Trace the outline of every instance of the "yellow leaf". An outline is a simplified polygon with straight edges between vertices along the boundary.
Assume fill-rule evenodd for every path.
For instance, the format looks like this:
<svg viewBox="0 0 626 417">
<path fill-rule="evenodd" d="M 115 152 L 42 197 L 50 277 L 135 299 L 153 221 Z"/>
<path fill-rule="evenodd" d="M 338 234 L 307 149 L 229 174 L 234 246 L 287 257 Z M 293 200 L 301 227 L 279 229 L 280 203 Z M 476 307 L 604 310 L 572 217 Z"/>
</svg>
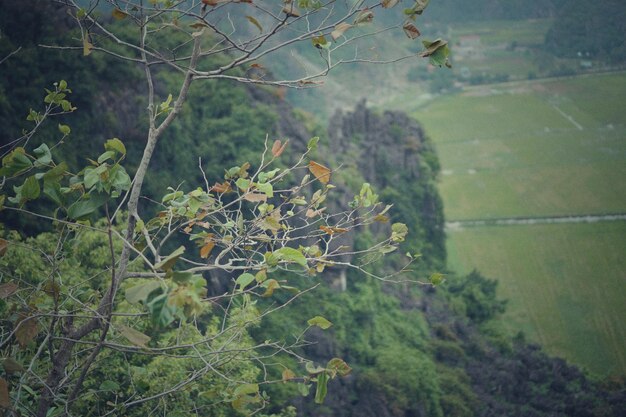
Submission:
<svg viewBox="0 0 626 417">
<path fill-rule="evenodd" d="M 121 334 L 130 342 L 134 345 L 140 347 L 146 348 L 148 343 L 151 339 L 150 337 L 136 330 L 126 326 L 120 324 L 119 329 Z"/>
<path fill-rule="evenodd" d="M 258 28 L 260 32 L 263 32 L 263 28 L 262 27 L 256 18 L 255 18 L 251 16 L 246 16 L 246 19 L 253 24 Z"/>
<path fill-rule="evenodd" d="M 128 14 L 118 8 L 115 8 L 112 12 L 112 16 L 117 20 L 121 20 L 126 18 L 128 15 Z"/>
<path fill-rule="evenodd" d="M 201 248 L 200 253 L 201 258 L 207 259 L 215 245 L 215 244 L 209 237 L 205 239 L 205 245 Z"/>
<path fill-rule="evenodd" d="M 282 381 L 285 382 L 286 382 L 292 379 L 296 378 L 296 377 L 295 373 L 288 368 L 285 368 L 282 373 Z"/>
<path fill-rule="evenodd" d="M 350 229 L 336 227 L 332 227 L 324 226 L 323 225 L 319 228 L 323 231 L 331 235 L 336 234 L 344 233 L 348 231 Z"/>
<path fill-rule="evenodd" d="M 93 46 L 89 41 L 86 35 L 83 38 L 83 55 L 86 56 L 90 55 L 91 51 L 92 53 Z"/>
<path fill-rule="evenodd" d="M 385 223 L 389 221 L 389 218 L 386 216 L 382 214 L 378 214 L 372 219 L 377 222 Z"/>
<path fill-rule="evenodd" d="M 327 184 L 330 180 L 331 173 L 330 169 L 314 161 L 310 161 L 309 166 L 308 165 L 309 170 L 316 178 L 318 180 L 324 184 Z"/>
<path fill-rule="evenodd" d="M 274 279 L 270 279 L 266 281 L 265 281 L 263 285 L 266 289 L 265 293 L 261 296 L 265 297 L 268 297 L 272 295 L 275 289 L 276 289 L 280 288 L 280 284 Z"/>
</svg>

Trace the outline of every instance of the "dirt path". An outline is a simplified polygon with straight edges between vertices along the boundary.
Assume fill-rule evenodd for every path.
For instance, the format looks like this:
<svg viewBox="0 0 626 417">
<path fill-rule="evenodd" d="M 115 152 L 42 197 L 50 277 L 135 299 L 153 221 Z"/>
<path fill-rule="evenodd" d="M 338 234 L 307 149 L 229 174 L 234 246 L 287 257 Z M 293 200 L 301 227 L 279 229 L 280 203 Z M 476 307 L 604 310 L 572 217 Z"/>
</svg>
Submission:
<svg viewBox="0 0 626 417">
<path fill-rule="evenodd" d="M 467 220 L 446 222 L 445 227 L 449 230 L 456 230 L 468 227 L 493 226 L 527 225 L 542 224 L 569 223 L 590 223 L 610 221 L 621 221 L 626 220 L 626 213 L 622 214 L 590 215 L 565 216 L 545 217 L 519 218 L 509 218 L 487 219 Z"/>
<path fill-rule="evenodd" d="M 573 124 L 579 130 L 583 130 L 583 126 L 576 122 L 572 116 L 567 114 L 558 107 L 555 105 L 553 105 L 553 108 L 567 120 Z"/>
</svg>

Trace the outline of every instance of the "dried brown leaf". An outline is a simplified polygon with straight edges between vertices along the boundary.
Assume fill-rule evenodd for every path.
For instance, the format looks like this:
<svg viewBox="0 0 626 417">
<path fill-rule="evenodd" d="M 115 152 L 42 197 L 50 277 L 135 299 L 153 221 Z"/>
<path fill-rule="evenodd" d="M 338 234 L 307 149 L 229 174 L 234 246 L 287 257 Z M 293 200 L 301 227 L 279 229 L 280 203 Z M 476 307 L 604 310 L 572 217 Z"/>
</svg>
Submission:
<svg viewBox="0 0 626 417">
<path fill-rule="evenodd" d="M 34 339 L 38 333 L 38 328 L 37 319 L 32 317 L 27 317 L 23 316 L 16 324 L 15 336 L 19 344 L 22 348 L 26 347 L 30 341 Z"/>
<path fill-rule="evenodd" d="M 0 286 L 0 299 L 3 299 L 7 298 L 17 291 L 19 288 L 16 283 L 9 282 L 8 283 L 2 284 Z"/>
<path fill-rule="evenodd" d="M 316 178 L 318 180 L 324 184 L 327 184 L 330 180 L 331 174 L 331 170 L 323 165 L 313 161 L 310 161 L 308 166 L 309 170 Z"/>
</svg>

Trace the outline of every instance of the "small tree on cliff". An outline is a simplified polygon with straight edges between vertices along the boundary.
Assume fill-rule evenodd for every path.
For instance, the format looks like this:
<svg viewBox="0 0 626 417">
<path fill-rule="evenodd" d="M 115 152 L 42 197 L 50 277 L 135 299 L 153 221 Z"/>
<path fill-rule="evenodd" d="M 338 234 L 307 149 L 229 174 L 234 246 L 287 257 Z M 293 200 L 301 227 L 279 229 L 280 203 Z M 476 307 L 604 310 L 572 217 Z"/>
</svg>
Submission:
<svg viewBox="0 0 626 417">
<path fill-rule="evenodd" d="M 58 124 L 59 138 L 31 149 L 30 140 L 50 118 L 73 112 L 70 86 L 61 80 L 46 91 L 43 109 L 28 112 L 33 127 L 3 152 L 1 207 L 26 215 L 49 220 L 55 231 L 30 239 L 8 231 L 0 242 L 2 265 L 0 342 L 4 372 L 0 380 L 0 408 L 5 415 L 67 416 L 71 415 L 228 414 L 233 410 L 247 414 L 259 412 L 269 400 L 262 387 L 272 382 L 298 382 L 304 394 L 314 382 L 316 402 L 323 402 L 329 379 L 349 373 L 350 367 L 338 357 L 319 367 L 299 356 L 298 348 L 305 344 L 304 332 L 288 340 L 253 342 L 246 330 L 318 284 L 291 279 L 296 276 L 315 276 L 336 263 L 362 270 L 372 257 L 394 251 L 407 233 L 406 225 L 393 224 L 388 236 L 363 251 L 352 253 L 354 262 L 343 262 L 347 249 L 333 243 L 341 234 L 376 221 L 386 221 L 386 211 L 367 183 L 353 199 L 349 211 L 332 213 L 323 205 L 332 188 L 332 170 L 309 158 L 318 138 L 311 139 L 305 152 L 290 163 L 278 165 L 288 142 L 267 140 L 259 162 L 228 168 L 223 178 L 211 185 L 208 178 L 194 190 L 170 189 L 156 205 L 158 215 L 147 219 L 140 204 L 145 176 L 159 139 L 180 113 L 192 83 L 212 78 L 280 87 L 308 88 L 339 65 L 347 63 L 383 63 L 408 58 L 374 59 L 359 55 L 358 41 L 389 29 L 363 29 L 381 9 L 392 9 L 399 1 L 301 1 L 165 0 L 88 2 L 60 0 L 81 31 L 77 45 L 46 46 L 81 51 L 83 56 L 104 53 L 143 69 L 147 88 L 148 120 L 144 152 L 132 179 L 123 165 L 127 150 L 120 138 L 109 139 L 84 168 L 74 169 L 52 155 L 71 132 L 71 126 Z M 324 69 L 315 73 L 301 73 L 288 80 L 269 80 L 258 61 L 301 41 L 318 51 Z M 398 25 L 412 40 L 420 34 L 414 22 L 429 0 L 419 0 L 399 12 Z M 204 273 L 221 270 L 231 283 L 231 292 L 207 297 Z M 169 70 L 181 76 L 178 90 L 159 98 L 156 73 Z M 445 41 L 424 42 L 426 49 L 418 54 L 439 65 L 447 64 L 447 47 Z M 54 205 L 50 211 L 34 212 L 28 208 L 31 201 L 45 198 Z M 287 354 L 302 364 L 302 369 L 290 369 L 275 358 Z M 277 292 L 293 293 L 283 304 L 262 301 Z M 320 316 L 309 318 L 307 326 L 329 327 L 332 323 Z M 341 51 L 353 50 L 349 59 Z M 277 368 L 280 378 L 272 381 Z"/>
</svg>

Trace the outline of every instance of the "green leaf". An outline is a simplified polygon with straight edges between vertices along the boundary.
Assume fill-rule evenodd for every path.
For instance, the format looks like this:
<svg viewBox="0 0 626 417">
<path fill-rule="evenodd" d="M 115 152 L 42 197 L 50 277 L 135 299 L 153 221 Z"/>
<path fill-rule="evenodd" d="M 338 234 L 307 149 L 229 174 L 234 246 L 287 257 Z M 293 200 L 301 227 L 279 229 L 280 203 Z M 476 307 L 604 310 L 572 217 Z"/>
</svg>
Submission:
<svg viewBox="0 0 626 417">
<path fill-rule="evenodd" d="M 104 162 L 109 159 L 114 160 L 115 155 L 116 155 L 115 151 L 106 151 L 98 157 L 97 161 L 100 165 L 101 164 Z"/>
<path fill-rule="evenodd" d="M 249 273 L 243 273 L 236 279 L 235 283 L 239 286 L 238 290 L 241 291 L 251 283 L 256 280 L 255 279 L 254 275 L 253 275 Z"/>
<path fill-rule="evenodd" d="M 249 189 L 251 182 L 250 180 L 242 178 L 238 178 L 235 184 L 236 184 L 237 187 L 243 191 L 247 191 Z"/>
<path fill-rule="evenodd" d="M 310 392 L 310 390 L 311 384 L 298 383 L 297 386 L 298 392 L 303 396 L 308 396 Z"/>
<path fill-rule="evenodd" d="M 44 178 L 44 182 L 49 181 L 56 181 L 60 178 L 65 175 L 68 168 L 67 164 L 65 162 L 61 162 L 61 163 L 57 165 L 53 168 L 44 173 L 43 178 Z"/>
<path fill-rule="evenodd" d="M 440 284 L 444 281 L 444 276 L 442 273 L 436 272 L 437 273 L 433 273 L 429 278 L 430 283 L 434 286 L 436 286 Z"/>
<path fill-rule="evenodd" d="M 131 303 L 145 302 L 150 294 L 157 289 L 161 288 L 160 282 L 156 281 L 151 281 L 128 288 L 125 292 L 125 300 Z"/>
<path fill-rule="evenodd" d="M 384 245 L 378 249 L 379 253 L 383 254 L 387 254 L 397 250 L 397 248 L 396 246 L 388 245 Z"/>
<path fill-rule="evenodd" d="M 323 35 L 319 35 L 312 38 L 312 44 L 317 48 L 328 49 L 330 46 L 330 44 Z"/>
<path fill-rule="evenodd" d="M 404 9 L 404 13 L 412 19 L 415 19 L 417 15 L 421 15 L 427 6 L 430 0 L 414 0 L 415 4 L 410 8 Z"/>
<path fill-rule="evenodd" d="M 58 128 L 60 132 L 64 135 L 68 135 L 71 133 L 71 129 L 68 125 L 62 124 L 58 124 Z M 67 102 L 68 104 L 68 105 L 65 105 L 64 109 L 64 111 L 68 111 L 65 109 L 65 107 L 68 107 L 68 110 L 69 110 L 69 102 L 68 102 L 64 100 L 63 102 Z"/>
<path fill-rule="evenodd" d="M 173 97 L 172 94 L 169 94 L 167 99 L 159 105 L 161 113 L 162 112 L 169 112 L 171 109 L 170 105 L 172 101 Z"/>
<path fill-rule="evenodd" d="M 319 136 L 318 138 L 317 136 L 312 138 L 308 141 L 307 148 L 309 150 L 315 150 L 317 147 L 319 140 Z"/>
<path fill-rule="evenodd" d="M 334 358 L 329 361 L 327 365 L 327 369 L 328 369 L 340 376 L 343 377 L 347 376 L 353 370 L 346 362 L 339 358 Z"/>
<path fill-rule="evenodd" d="M 306 268 L 307 266 L 307 261 L 305 256 L 300 251 L 293 248 L 287 247 L 283 247 L 273 252 L 274 255 L 280 260 L 286 261 L 290 263 L 295 263 L 300 265 Z"/>
<path fill-rule="evenodd" d="M 22 186 L 21 191 L 21 195 L 23 200 L 25 201 L 29 200 L 33 200 L 39 197 L 40 193 L 40 187 L 38 182 L 34 175 L 27 178 Z"/>
<path fill-rule="evenodd" d="M 107 169 L 107 165 L 101 165 L 96 167 L 87 167 L 84 171 L 84 184 L 87 189 L 90 189 L 100 183 L 101 183 L 101 176 Z"/>
<path fill-rule="evenodd" d="M 268 252 L 264 254 L 264 259 L 266 264 L 270 267 L 274 267 L 278 265 L 279 260 L 277 256 L 275 256 L 275 254 L 271 252 Z"/>
<path fill-rule="evenodd" d="M 307 323 L 311 326 L 317 326 L 324 330 L 329 329 L 332 325 L 332 323 L 325 318 L 321 316 L 315 316 L 307 321 Z"/>
<path fill-rule="evenodd" d="M 107 194 L 101 193 L 92 193 L 90 194 L 86 194 L 84 198 L 79 200 L 74 203 L 68 208 L 67 213 L 69 218 L 77 220 L 81 220 L 85 218 L 94 213 L 97 209 L 105 204 L 108 198 Z"/>
<path fill-rule="evenodd" d="M 233 395 L 238 396 L 256 394 L 259 392 L 259 385 L 257 384 L 243 384 L 239 386 L 234 390 Z"/>
<path fill-rule="evenodd" d="M 327 385 L 329 378 L 327 372 L 321 372 L 317 377 L 317 384 L 315 396 L 315 403 L 322 404 L 327 394 Z"/>
<path fill-rule="evenodd" d="M 152 323 L 158 327 L 166 327 L 174 321 L 175 317 L 174 315 L 175 307 L 168 305 L 168 294 L 163 293 L 148 299 L 146 306 L 150 312 Z"/>
<path fill-rule="evenodd" d="M 115 165 L 110 168 L 108 181 L 116 190 L 121 191 L 125 191 L 130 189 L 131 183 L 131 179 L 123 166 L 119 165 Z"/>
<path fill-rule="evenodd" d="M 0 176 L 10 176 L 17 175 L 33 167 L 33 165 L 30 159 L 25 155 L 25 151 L 23 147 L 19 147 L 10 152 L 9 154 L 2 158 L 2 169 L 0 169 Z"/>
<path fill-rule="evenodd" d="M 392 226 L 392 231 L 391 240 L 394 242 L 400 242 L 404 241 L 406 236 L 408 232 L 408 229 L 406 225 L 402 223 L 394 223 Z"/>
<path fill-rule="evenodd" d="M 271 183 L 257 183 L 257 189 L 265 194 L 268 198 L 272 198 L 274 196 L 273 191 L 273 187 Z"/>
<path fill-rule="evenodd" d="M 314 362 L 310 361 L 309 361 L 305 363 L 305 368 L 308 373 L 312 375 L 316 375 L 320 373 L 325 371 L 325 368 L 324 368 L 320 366 L 316 366 Z"/>
<path fill-rule="evenodd" d="M 256 279 L 257 283 L 263 283 L 267 278 L 267 271 L 264 269 L 263 269 L 258 272 L 257 272 L 255 276 L 255 281 Z"/>
<path fill-rule="evenodd" d="M 118 327 L 121 334 L 131 343 L 136 346 L 147 348 L 147 344 L 151 339 L 150 337 L 136 330 L 131 328 L 124 325 L 119 325 Z"/>
<path fill-rule="evenodd" d="M 280 171 L 280 167 L 275 169 L 267 172 L 260 172 L 258 176 L 259 183 L 263 183 L 274 178 L 276 174 Z"/>
<path fill-rule="evenodd" d="M 49 147 L 44 143 L 37 148 L 33 150 L 33 152 L 37 158 L 34 163 L 34 167 L 40 167 L 49 165 L 52 161 L 52 156 Z"/>
<path fill-rule="evenodd" d="M 194 279 L 194 274 L 191 272 L 172 271 L 172 280 L 177 283 L 180 284 L 184 284 L 190 282 Z"/>
<path fill-rule="evenodd" d="M 122 155 L 126 155 L 126 150 L 125 146 L 120 139 L 116 138 L 113 138 L 106 141 L 104 146 L 106 151 L 107 150 L 116 151 Z"/>
<path fill-rule="evenodd" d="M 178 248 L 165 258 L 155 265 L 155 269 L 160 269 L 166 271 L 171 270 L 174 265 L 180 256 L 185 252 L 185 246 L 181 246 Z"/>
<path fill-rule="evenodd" d="M 106 380 L 101 383 L 99 387 L 99 390 L 104 391 L 112 391 L 114 392 L 119 390 L 120 388 L 119 384 L 115 382 L 110 380 Z"/>
<path fill-rule="evenodd" d="M 429 57 L 431 65 L 451 67 L 448 58 L 450 51 L 448 46 L 448 42 L 441 39 L 437 39 L 433 42 L 427 40 L 421 41 L 426 49 L 418 54 L 421 57 Z"/>
<path fill-rule="evenodd" d="M 48 181 L 44 180 L 43 194 L 48 197 L 56 204 L 60 207 L 65 207 L 65 197 L 61 191 L 60 183 L 53 181 Z"/>
</svg>

